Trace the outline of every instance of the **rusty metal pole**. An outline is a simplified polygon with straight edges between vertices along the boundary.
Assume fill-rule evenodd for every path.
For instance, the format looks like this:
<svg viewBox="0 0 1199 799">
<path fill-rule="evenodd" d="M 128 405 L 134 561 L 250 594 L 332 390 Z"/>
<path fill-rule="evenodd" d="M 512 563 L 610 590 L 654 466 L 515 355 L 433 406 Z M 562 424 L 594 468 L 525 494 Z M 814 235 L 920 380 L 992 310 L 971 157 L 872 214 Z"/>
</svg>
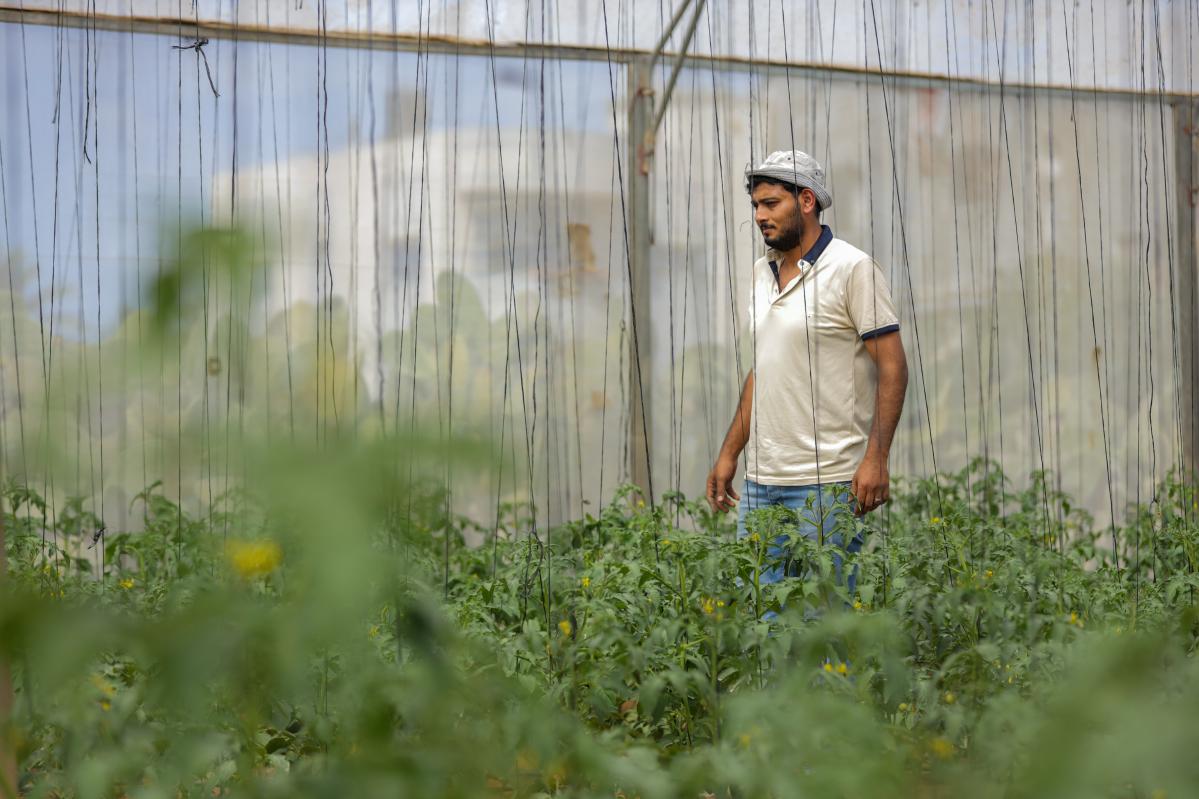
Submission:
<svg viewBox="0 0 1199 799">
<path fill-rule="evenodd" d="M 645 148 L 653 117 L 652 58 L 638 57 L 628 64 L 629 107 L 627 145 L 629 263 L 631 324 L 628 333 L 630 410 L 627 445 L 630 481 L 639 488 L 648 503 L 653 501 L 649 456 L 652 431 L 652 364 L 650 252 L 651 242 L 650 180 L 649 155 Z"/>
<path fill-rule="evenodd" d="M 653 370 L 651 276 L 652 219 L 650 205 L 650 177 L 657 130 L 661 124 L 699 22 L 705 0 L 682 0 L 652 52 L 632 59 L 627 65 L 629 98 L 627 145 L 628 230 L 631 326 L 628 337 L 629 359 L 630 412 L 627 439 L 628 477 L 650 503 L 654 498 L 650 460 L 652 448 L 652 378 Z M 656 104 L 652 82 L 653 70 L 667 43 L 690 5 L 694 10 L 677 53 L 662 97 Z"/>
</svg>

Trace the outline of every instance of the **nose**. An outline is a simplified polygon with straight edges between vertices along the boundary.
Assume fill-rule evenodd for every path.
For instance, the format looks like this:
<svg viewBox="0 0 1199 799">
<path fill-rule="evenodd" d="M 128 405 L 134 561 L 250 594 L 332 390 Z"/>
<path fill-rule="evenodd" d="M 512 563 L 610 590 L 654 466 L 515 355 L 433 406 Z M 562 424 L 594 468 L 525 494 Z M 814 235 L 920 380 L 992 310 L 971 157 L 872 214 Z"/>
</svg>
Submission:
<svg viewBox="0 0 1199 799">
<path fill-rule="evenodd" d="M 764 207 L 760 206 L 755 209 L 754 215 L 756 224 L 761 227 L 769 218 Z"/>
</svg>

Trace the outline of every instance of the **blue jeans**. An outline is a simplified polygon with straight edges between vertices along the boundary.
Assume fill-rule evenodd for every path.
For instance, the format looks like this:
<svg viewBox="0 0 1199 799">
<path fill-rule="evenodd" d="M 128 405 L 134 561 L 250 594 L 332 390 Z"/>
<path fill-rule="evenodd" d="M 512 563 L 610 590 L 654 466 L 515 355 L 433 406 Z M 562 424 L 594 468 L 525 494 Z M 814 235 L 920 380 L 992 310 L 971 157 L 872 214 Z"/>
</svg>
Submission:
<svg viewBox="0 0 1199 799">
<path fill-rule="evenodd" d="M 841 520 L 849 521 L 845 506 L 833 507 L 839 497 L 842 502 L 853 501 L 848 495 L 849 483 L 833 483 L 792 486 L 764 485 L 747 479 L 738 509 L 738 538 L 747 536 L 746 517 L 751 511 L 775 505 L 784 506 L 796 512 L 798 523 L 796 532 L 810 539 L 820 539 L 846 552 L 856 554 L 862 548 L 863 538 L 856 534 L 847 546 L 843 546 L 843 532 L 837 529 Z M 769 563 L 764 566 L 759 578 L 760 585 L 776 583 L 787 577 L 801 577 L 800 565 L 792 556 L 785 533 L 770 543 L 767 552 Z M 834 553 L 834 565 L 837 582 L 842 581 L 842 556 Z M 856 586 L 856 567 L 848 574 L 847 587 L 851 598 Z"/>
</svg>

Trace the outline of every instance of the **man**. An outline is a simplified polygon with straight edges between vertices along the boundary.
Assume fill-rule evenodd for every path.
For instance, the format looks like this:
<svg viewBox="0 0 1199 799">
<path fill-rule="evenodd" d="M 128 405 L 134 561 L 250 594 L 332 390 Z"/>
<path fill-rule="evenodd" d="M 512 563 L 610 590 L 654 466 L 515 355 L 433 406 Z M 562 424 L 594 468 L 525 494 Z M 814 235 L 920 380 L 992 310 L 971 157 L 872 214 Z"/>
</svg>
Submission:
<svg viewBox="0 0 1199 799">
<path fill-rule="evenodd" d="M 754 364 L 744 383 L 738 408 L 707 481 L 707 499 L 714 512 L 726 512 L 739 503 L 739 535 L 744 536 L 747 512 L 771 505 L 783 505 L 799 512 L 801 534 L 844 544 L 834 532 L 838 514 L 831 512 L 837 493 L 848 491 L 858 516 L 872 511 L 889 500 L 889 450 L 902 409 L 907 382 L 907 366 L 895 310 L 883 272 L 869 255 L 842 240 L 820 223 L 820 214 L 833 203 L 819 162 L 802 151 L 779 151 L 746 173 L 746 186 L 768 253 L 753 265 L 750 319 Z M 795 573 L 780 539 L 768 551 L 779 563 L 763 571 L 761 583 L 775 582 Z M 746 466 L 744 501 L 733 486 L 738 459 L 744 449 Z M 863 543 L 857 537 L 844 548 L 855 553 Z"/>
</svg>

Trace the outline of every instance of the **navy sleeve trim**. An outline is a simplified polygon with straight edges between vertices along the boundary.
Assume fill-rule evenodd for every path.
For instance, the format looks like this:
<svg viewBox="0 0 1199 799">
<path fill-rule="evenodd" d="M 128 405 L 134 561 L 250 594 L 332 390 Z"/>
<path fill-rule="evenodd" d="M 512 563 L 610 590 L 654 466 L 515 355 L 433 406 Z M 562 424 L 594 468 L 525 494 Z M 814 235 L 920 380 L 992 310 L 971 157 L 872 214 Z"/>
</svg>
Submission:
<svg viewBox="0 0 1199 799">
<path fill-rule="evenodd" d="M 861 334 L 860 338 L 864 341 L 889 333 L 898 331 L 900 329 L 900 325 L 896 323 L 896 324 L 887 325 L 865 333 Z"/>
</svg>

